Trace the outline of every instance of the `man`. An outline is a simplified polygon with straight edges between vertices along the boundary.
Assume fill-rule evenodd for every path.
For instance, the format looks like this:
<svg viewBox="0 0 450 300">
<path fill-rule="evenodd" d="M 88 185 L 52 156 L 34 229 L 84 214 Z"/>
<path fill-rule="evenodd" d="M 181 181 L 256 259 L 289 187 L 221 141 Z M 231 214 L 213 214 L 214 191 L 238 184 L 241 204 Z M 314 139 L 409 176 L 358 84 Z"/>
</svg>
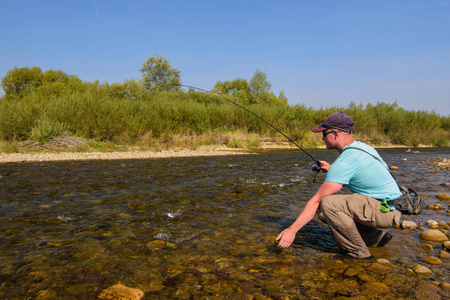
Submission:
<svg viewBox="0 0 450 300">
<path fill-rule="evenodd" d="M 332 165 L 324 161 L 320 161 L 322 171 L 327 173 L 324 183 L 319 188 L 313 197 L 309 200 L 301 213 L 293 224 L 278 235 L 278 247 L 283 248 L 289 247 L 293 241 L 297 232 L 313 218 L 320 211 L 319 218 L 328 224 L 341 253 L 360 258 L 368 258 L 372 256 L 367 246 L 376 246 L 381 247 L 390 241 L 392 235 L 379 229 L 393 227 L 400 222 L 401 213 L 392 207 L 383 210 L 379 209 L 383 200 L 390 201 L 398 198 L 402 195 L 396 182 L 390 174 L 386 164 L 381 158 L 375 149 L 362 142 L 353 140 L 352 134 L 354 122 L 351 117 L 341 112 L 329 115 L 322 124 L 310 129 L 314 132 L 322 132 L 327 149 L 335 149 L 341 154 Z M 344 186 L 348 187 L 353 194 L 345 195 L 335 195 Z"/>
</svg>

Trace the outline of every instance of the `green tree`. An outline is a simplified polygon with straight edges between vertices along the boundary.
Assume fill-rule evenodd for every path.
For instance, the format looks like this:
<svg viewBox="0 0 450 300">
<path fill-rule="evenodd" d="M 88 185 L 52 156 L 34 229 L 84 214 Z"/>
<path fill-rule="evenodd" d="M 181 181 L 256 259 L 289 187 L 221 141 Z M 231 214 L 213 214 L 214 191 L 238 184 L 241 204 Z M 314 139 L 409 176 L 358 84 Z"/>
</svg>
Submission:
<svg viewBox="0 0 450 300">
<path fill-rule="evenodd" d="M 164 90 L 177 90 L 180 88 L 177 85 L 181 84 L 180 70 L 176 69 L 171 66 L 169 61 L 160 54 L 158 53 L 150 57 L 144 62 L 140 71 L 142 73 L 144 89 L 149 90 L 158 86 L 162 86 L 161 89 Z"/>
<path fill-rule="evenodd" d="M 278 97 L 277 98 L 277 103 L 275 104 L 280 105 L 284 105 L 284 106 L 288 105 L 288 99 L 284 92 L 284 90 L 281 90 Z"/>
<path fill-rule="evenodd" d="M 36 88 L 42 85 L 44 77 L 42 71 L 39 67 L 34 67 L 30 68 L 26 66 L 26 67 L 19 68 L 15 67 L 8 71 L 4 78 L 2 78 L 1 84 L 6 96 L 9 97 L 22 97 L 26 94 L 30 93 L 36 90 Z"/>
<path fill-rule="evenodd" d="M 222 82 L 220 81 L 216 83 L 213 89 L 213 93 L 214 92 L 221 95 L 229 95 L 233 97 L 242 104 L 249 104 L 253 102 L 254 96 L 249 87 L 248 81 L 246 79 L 238 78 L 231 81 L 226 81 Z"/>
<path fill-rule="evenodd" d="M 265 72 L 257 69 L 250 80 L 249 85 L 250 91 L 256 95 L 254 96 L 259 96 L 265 93 L 269 93 L 271 89 L 271 84 L 268 80 L 267 75 Z"/>
<path fill-rule="evenodd" d="M 51 69 L 44 72 L 43 75 L 42 85 L 36 88 L 36 92 L 45 97 L 60 96 L 69 93 L 74 91 L 68 88 L 71 81 L 71 77 L 77 77 L 75 76 L 71 76 L 60 70 L 55 70 Z"/>
</svg>

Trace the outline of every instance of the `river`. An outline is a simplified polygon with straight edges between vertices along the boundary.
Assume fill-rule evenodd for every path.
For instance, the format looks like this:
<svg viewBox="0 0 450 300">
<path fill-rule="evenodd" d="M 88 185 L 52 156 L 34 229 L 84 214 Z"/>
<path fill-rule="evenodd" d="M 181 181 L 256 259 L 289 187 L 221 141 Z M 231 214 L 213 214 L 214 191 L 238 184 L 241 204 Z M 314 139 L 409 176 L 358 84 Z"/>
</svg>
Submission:
<svg viewBox="0 0 450 300">
<path fill-rule="evenodd" d="M 324 179 L 324 174 L 319 174 L 314 184 L 314 174 L 309 168 L 310 159 L 299 151 L 262 151 L 247 155 L 175 158 L 87 161 L 7 163 L 0 164 L 0 299 L 96 299 L 102 290 L 117 283 L 144 290 L 146 299 L 323 299 L 354 296 L 358 299 L 420 299 L 421 295 L 434 295 L 445 299 L 450 293 L 437 284 L 450 281 L 448 259 L 437 265 L 426 264 L 424 257 L 437 256 L 442 246 L 434 243 L 432 252 L 427 251 L 419 238 L 420 230 L 391 229 L 394 239 L 383 248 L 370 248 L 376 260 L 351 259 L 335 252 L 335 244 L 327 226 L 315 219 L 302 229 L 291 247 L 282 251 L 276 247 L 275 238 L 285 228 L 290 225 Z M 448 210 L 447 204 L 435 196 L 440 193 L 449 193 L 450 189 L 440 184 L 450 181 L 448 173 L 429 166 L 423 161 L 450 155 L 448 148 L 420 149 L 420 153 L 405 153 L 405 149 L 378 150 L 388 164 L 398 166 L 393 172 L 400 184 L 414 187 L 423 195 L 426 204 L 439 203 Z M 449 222 L 448 212 L 425 209 L 420 216 L 404 216 L 404 220 L 425 223 L 428 219 Z M 310 153 L 318 159 L 331 162 L 338 156 L 336 151 L 316 150 Z M 431 268 L 433 275 L 419 277 L 410 271 L 416 263 Z"/>
</svg>

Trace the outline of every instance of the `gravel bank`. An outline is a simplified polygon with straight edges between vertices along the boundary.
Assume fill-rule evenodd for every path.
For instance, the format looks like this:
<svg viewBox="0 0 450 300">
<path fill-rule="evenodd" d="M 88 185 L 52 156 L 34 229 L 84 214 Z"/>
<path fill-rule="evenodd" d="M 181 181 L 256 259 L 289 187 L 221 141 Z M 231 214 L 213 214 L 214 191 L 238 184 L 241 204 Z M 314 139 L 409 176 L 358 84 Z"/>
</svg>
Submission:
<svg viewBox="0 0 450 300">
<path fill-rule="evenodd" d="M 106 160 L 129 159 L 142 159 L 155 158 L 178 157 L 205 156 L 233 155 L 244 154 L 248 154 L 248 152 L 236 150 L 230 150 L 229 148 L 221 149 L 213 149 L 185 150 L 166 150 L 157 152 L 147 151 L 123 152 L 91 152 L 87 153 L 83 152 L 71 152 L 49 153 L 29 153 L 25 154 L 21 153 L 0 153 L 0 163 L 15 162 L 31 162 L 54 161 L 85 160 Z"/>
</svg>

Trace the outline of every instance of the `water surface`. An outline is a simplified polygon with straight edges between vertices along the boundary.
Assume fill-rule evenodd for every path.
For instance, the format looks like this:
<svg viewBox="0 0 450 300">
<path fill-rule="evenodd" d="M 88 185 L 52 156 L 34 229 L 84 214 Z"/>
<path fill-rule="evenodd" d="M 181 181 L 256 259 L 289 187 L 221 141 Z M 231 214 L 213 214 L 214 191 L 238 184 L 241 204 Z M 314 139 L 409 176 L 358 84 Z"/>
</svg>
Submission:
<svg viewBox="0 0 450 300">
<path fill-rule="evenodd" d="M 8 299 L 95 299 L 102 290 L 119 282 L 128 286 L 139 288 L 145 292 L 145 299 L 231 299 L 328 299 L 337 296 L 357 296 L 365 299 L 398 298 L 416 299 L 425 285 L 425 292 L 448 297 L 442 289 L 434 290 L 429 286 L 433 281 L 449 282 L 449 263 L 444 260 L 442 265 L 430 265 L 422 260 L 428 256 L 437 256 L 442 247 L 436 244 L 432 253 L 425 251 L 419 237 L 420 231 L 390 230 L 395 237 L 386 247 L 370 249 L 375 257 L 388 259 L 392 264 L 386 272 L 373 267 L 374 262 L 350 259 L 335 253 L 335 244 L 328 228 L 315 218 L 299 232 L 293 246 L 283 252 L 275 247 L 275 236 L 294 221 L 301 209 L 323 181 L 325 175 L 319 174 L 316 183 L 312 183 L 314 176 L 308 165 L 310 161 L 300 151 L 268 151 L 250 155 L 129 160 L 20 163 L 0 164 L 0 298 Z M 449 181 L 449 174 L 430 167 L 423 160 L 449 156 L 449 149 L 422 149 L 418 154 L 407 153 L 403 150 L 379 150 L 386 162 L 399 167 L 394 173 L 400 183 L 416 187 L 424 196 L 427 204 L 434 203 L 447 204 L 437 199 L 436 194 L 450 191 L 439 184 Z M 407 216 L 403 219 L 426 223 L 429 219 L 449 221 L 446 211 L 425 210 L 420 216 Z M 418 263 L 427 266 L 435 273 L 431 276 L 410 275 L 408 269 Z M 314 157 L 331 162 L 337 157 L 337 152 L 324 150 L 310 151 Z M 387 291 L 372 292 L 369 282 L 381 283 L 388 287 Z"/>
</svg>

